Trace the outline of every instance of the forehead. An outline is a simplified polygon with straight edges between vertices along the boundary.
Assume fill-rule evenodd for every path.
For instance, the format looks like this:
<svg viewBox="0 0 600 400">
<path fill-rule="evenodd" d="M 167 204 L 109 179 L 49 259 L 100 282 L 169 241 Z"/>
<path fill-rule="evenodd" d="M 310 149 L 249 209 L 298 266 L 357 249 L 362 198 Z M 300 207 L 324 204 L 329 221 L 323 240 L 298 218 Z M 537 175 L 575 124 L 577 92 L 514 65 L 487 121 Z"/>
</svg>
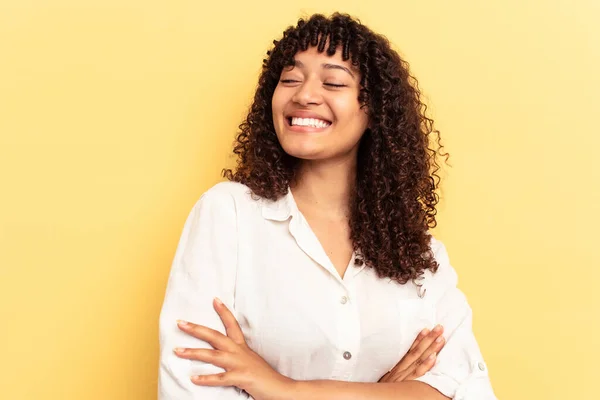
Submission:
<svg viewBox="0 0 600 400">
<path fill-rule="evenodd" d="M 333 64 L 345 67 L 356 74 L 359 74 L 359 70 L 356 66 L 352 65 L 351 60 L 343 60 L 341 47 L 338 46 L 335 53 L 331 56 L 328 55 L 326 51 L 320 52 L 318 51 L 317 47 L 310 47 L 306 50 L 297 52 L 293 58 L 293 62 L 305 68 L 320 68 L 324 65 Z M 293 66 L 289 67 L 293 69 Z"/>
</svg>

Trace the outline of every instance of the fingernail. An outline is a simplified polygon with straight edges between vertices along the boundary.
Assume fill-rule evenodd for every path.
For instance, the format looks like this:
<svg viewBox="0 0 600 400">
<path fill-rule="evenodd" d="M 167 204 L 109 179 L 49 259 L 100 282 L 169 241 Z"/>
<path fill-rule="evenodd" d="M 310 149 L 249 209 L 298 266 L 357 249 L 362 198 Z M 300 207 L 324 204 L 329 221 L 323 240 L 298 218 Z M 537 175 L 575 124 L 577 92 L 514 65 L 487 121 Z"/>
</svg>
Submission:
<svg viewBox="0 0 600 400">
<path fill-rule="evenodd" d="M 174 348 L 174 352 L 176 353 L 180 353 L 180 354 L 185 352 L 185 350 L 186 349 L 182 348 L 176 347 L 178 348 Z"/>
<path fill-rule="evenodd" d="M 431 359 L 435 359 L 436 355 L 436 353 L 433 353 L 427 358 Z"/>
<path fill-rule="evenodd" d="M 223 305 L 224 305 L 222 301 L 217 297 L 214 298 L 214 300 L 218 303 L 216 304 Z"/>
<path fill-rule="evenodd" d="M 433 330 L 433 331 L 438 332 L 442 329 L 441 325 L 436 325 Z"/>
<path fill-rule="evenodd" d="M 429 329 L 426 328 L 421 331 L 421 335 L 425 336 L 430 332 Z"/>
<path fill-rule="evenodd" d="M 189 323 L 183 320 L 177 320 L 177 324 L 182 327 L 189 325 L 187 324 Z"/>
<path fill-rule="evenodd" d="M 440 343 L 444 340 L 443 336 L 438 336 L 440 337 L 437 337 L 435 341 L 436 343 Z"/>
</svg>

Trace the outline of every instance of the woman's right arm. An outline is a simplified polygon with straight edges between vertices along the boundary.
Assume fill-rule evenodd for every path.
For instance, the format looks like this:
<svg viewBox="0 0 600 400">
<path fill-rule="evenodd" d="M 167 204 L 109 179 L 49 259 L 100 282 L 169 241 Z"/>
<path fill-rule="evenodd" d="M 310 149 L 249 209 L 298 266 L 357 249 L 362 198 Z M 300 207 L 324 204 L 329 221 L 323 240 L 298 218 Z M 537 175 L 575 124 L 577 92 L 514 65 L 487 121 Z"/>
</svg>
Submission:
<svg viewBox="0 0 600 400">
<path fill-rule="evenodd" d="M 160 354 L 158 400 L 194 400 L 198 399 L 225 400 L 247 399 L 248 395 L 232 387 L 201 387 L 193 384 L 190 379 L 192 375 L 201 375 L 218 373 L 224 370 L 209 364 L 178 358 L 173 352 L 174 347 L 203 348 L 212 348 L 206 343 L 183 333 L 177 326 L 177 320 L 185 320 L 206 326 L 224 333 L 225 331 L 222 323 L 212 306 L 213 297 L 218 297 L 234 310 L 234 294 L 237 260 L 237 227 L 235 205 L 232 197 L 222 186 L 217 185 L 203 195 L 193 208 L 186 221 L 172 265 L 160 318 Z"/>
</svg>

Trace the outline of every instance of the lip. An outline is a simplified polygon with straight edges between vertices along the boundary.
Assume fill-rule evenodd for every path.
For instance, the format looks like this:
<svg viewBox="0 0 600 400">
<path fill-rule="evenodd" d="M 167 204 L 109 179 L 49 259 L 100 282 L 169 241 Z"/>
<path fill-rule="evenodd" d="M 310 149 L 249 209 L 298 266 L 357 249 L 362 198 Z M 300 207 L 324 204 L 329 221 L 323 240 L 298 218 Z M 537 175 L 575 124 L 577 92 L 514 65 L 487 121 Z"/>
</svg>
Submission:
<svg viewBox="0 0 600 400">
<path fill-rule="evenodd" d="M 305 133 L 317 133 L 322 132 L 328 129 L 332 126 L 333 122 L 329 119 L 324 117 L 319 114 L 313 112 L 301 110 L 297 110 L 284 115 L 284 118 L 287 129 L 294 132 Z M 300 118 L 312 118 L 321 120 L 329 122 L 329 126 L 322 128 L 303 126 L 291 125 L 291 120 L 293 117 Z"/>
<path fill-rule="evenodd" d="M 325 121 L 326 121 L 331 124 L 332 123 L 331 119 L 326 118 L 319 114 L 313 112 L 300 110 L 298 110 L 289 113 L 285 115 L 285 118 L 288 119 L 295 117 L 300 118 L 310 118 L 319 119 Z"/>
</svg>

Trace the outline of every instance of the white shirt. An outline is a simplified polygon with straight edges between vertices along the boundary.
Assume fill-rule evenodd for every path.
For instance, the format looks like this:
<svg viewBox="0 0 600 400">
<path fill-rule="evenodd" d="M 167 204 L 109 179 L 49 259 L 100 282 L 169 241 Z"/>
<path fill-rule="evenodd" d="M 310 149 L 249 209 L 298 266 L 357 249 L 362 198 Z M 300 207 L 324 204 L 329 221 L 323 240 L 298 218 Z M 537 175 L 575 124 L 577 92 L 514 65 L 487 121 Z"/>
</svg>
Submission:
<svg viewBox="0 0 600 400">
<path fill-rule="evenodd" d="M 342 279 L 296 205 L 291 192 L 276 202 L 253 198 L 245 185 L 225 181 L 208 190 L 194 206 L 185 224 L 172 266 L 160 319 L 160 343 L 159 400 L 243 400 L 249 396 L 236 388 L 195 386 L 190 380 L 191 375 L 219 373 L 224 370 L 209 364 L 178 358 L 173 352 L 174 347 L 209 348 L 208 344 L 181 332 L 175 324 L 179 318 L 224 332 L 224 328 L 212 305 L 213 298 L 218 297 L 232 309 L 251 348 L 280 373 L 296 380 L 326 379 L 362 382 L 376 382 L 402 358 L 420 331 L 441 323 L 447 343 L 438 356 L 437 365 L 419 380 L 431 385 L 448 397 L 459 400 L 495 400 L 488 376 L 488 372 L 472 331 L 472 312 L 464 296 L 456 287 L 457 277 L 442 243 L 432 238 L 431 246 L 439 266 L 438 273 L 426 272 L 420 287 L 412 282 L 402 285 L 387 279 L 378 278 L 372 268 L 355 266 L 352 259 Z"/>
</svg>

